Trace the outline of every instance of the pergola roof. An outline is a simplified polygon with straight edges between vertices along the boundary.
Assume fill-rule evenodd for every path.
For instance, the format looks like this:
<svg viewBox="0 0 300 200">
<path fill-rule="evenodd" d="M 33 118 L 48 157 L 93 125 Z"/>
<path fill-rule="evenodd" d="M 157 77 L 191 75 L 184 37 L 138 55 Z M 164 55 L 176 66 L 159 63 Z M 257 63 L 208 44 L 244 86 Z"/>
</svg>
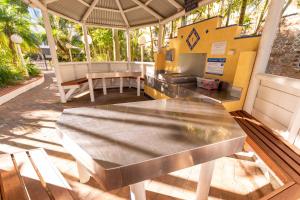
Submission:
<svg viewBox="0 0 300 200">
<path fill-rule="evenodd" d="M 137 27 L 165 22 L 175 17 L 179 17 L 184 15 L 184 0 L 23 0 L 25 1 L 43 3 L 49 11 L 53 13 L 77 22 L 84 23 L 88 25 L 117 28 L 124 29 Z M 198 4 L 206 4 L 215 0 L 203 0 Z"/>
</svg>

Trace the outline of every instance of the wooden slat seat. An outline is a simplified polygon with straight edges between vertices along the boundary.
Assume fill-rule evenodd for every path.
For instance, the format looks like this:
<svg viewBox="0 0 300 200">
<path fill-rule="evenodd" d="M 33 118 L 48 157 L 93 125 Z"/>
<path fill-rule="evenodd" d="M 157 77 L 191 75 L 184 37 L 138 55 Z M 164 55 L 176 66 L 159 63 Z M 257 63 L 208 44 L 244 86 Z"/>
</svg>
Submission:
<svg viewBox="0 0 300 200">
<path fill-rule="evenodd" d="M 63 177 L 50 161 L 46 153 L 43 149 L 36 149 L 28 151 L 12 154 L 8 154 L 0 155 L 0 199 L 3 200 L 70 200 L 75 199 L 72 193 L 71 188 Z"/>
<path fill-rule="evenodd" d="M 74 80 L 61 83 L 62 86 L 69 86 L 76 85 L 80 85 L 87 82 L 88 81 L 87 78 L 82 78 Z"/>
<path fill-rule="evenodd" d="M 282 181 L 285 185 L 276 190 L 272 193 L 264 198 L 267 199 L 300 199 L 300 156 L 298 152 L 290 146 L 281 138 L 277 135 L 269 128 L 261 122 L 246 112 L 244 111 L 234 111 L 236 112 L 231 112 L 231 114 L 241 126 L 248 136 L 246 140 L 248 144 L 252 147 L 255 152 Z"/>
</svg>

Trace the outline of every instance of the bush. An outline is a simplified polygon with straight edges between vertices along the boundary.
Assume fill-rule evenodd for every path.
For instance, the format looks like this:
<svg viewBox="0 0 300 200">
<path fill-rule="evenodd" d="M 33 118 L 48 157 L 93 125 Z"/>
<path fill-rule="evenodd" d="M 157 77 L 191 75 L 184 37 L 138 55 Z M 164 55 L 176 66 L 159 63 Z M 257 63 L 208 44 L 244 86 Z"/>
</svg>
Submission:
<svg viewBox="0 0 300 200">
<path fill-rule="evenodd" d="M 33 77 L 38 76 L 41 74 L 41 70 L 37 68 L 37 66 L 33 64 L 27 64 L 26 66 L 29 76 Z"/>
<path fill-rule="evenodd" d="M 22 73 L 13 69 L 12 69 L 8 66 L 4 65 L 0 65 L 0 87 L 3 87 L 10 84 L 15 84 L 19 81 L 24 79 L 23 78 Z"/>
</svg>

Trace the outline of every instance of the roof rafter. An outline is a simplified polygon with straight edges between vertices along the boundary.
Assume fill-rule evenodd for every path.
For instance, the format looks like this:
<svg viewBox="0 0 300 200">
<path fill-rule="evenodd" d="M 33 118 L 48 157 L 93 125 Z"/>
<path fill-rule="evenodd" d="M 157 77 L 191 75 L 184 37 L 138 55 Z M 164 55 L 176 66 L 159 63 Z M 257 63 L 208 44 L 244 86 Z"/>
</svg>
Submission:
<svg viewBox="0 0 300 200">
<path fill-rule="evenodd" d="M 100 7 L 95 6 L 94 9 L 100 10 L 103 11 L 115 12 L 119 13 L 120 11 L 120 10 L 108 8 Z"/>
<path fill-rule="evenodd" d="M 88 7 L 91 6 L 83 0 L 76 0 L 78 1 L 82 4 Z"/>
<path fill-rule="evenodd" d="M 58 1 L 59 0 L 44 0 L 43 3 L 47 5 L 48 4 Z"/>
<path fill-rule="evenodd" d="M 160 20 L 164 18 L 156 12 L 154 11 L 146 5 L 141 2 L 138 0 L 130 0 L 132 1 L 137 4 L 137 5 L 141 7 L 150 14 L 154 16 L 156 18 Z"/>
<path fill-rule="evenodd" d="M 91 5 L 90 5 L 88 9 L 85 13 L 81 20 L 83 22 L 85 22 L 93 10 L 95 6 L 96 6 L 99 1 L 100 0 L 94 0 Z"/>
<path fill-rule="evenodd" d="M 140 8 L 141 7 L 137 5 L 137 6 L 132 7 L 125 10 L 124 11 L 125 13 L 128 12 L 136 10 Z"/>
<path fill-rule="evenodd" d="M 115 0 L 120 12 L 121 12 L 122 17 L 124 21 L 128 28 L 130 26 L 126 16 L 125 15 L 125 14 L 119 0 Z"/>
<path fill-rule="evenodd" d="M 175 0 L 168 0 L 168 2 L 178 9 L 178 10 L 183 8 L 184 7 Z"/>
</svg>

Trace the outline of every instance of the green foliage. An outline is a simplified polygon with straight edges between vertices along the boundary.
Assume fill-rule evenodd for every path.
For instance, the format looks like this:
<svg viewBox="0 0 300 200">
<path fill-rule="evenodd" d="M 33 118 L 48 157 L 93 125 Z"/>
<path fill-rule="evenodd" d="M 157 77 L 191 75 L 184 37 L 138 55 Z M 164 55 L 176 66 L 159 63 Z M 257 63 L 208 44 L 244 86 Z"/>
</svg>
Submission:
<svg viewBox="0 0 300 200">
<path fill-rule="evenodd" d="M 0 87 L 4 87 L 4 86 L 18 83 L 21 80 L 23 80 L 23 76 L 21 72 L 17 71 L 17 70 L 5 65 L 0 65 Z"/>
<path fill-rule="evenodd" d="M 39 76 L 41 73 L 41 71 L 36 65 L 32 64 L 27 64 L 26 66 L 29 76 L 34 77 Z"/>
<path fill-rule="evenodd" d="M 0 59 L 0 87 L 10 84 L 15 84 L 24 79 L 24 69 L 22 68 L 16 52 L 15 46 L 10 39 L 11 34 L 18 34 L 23 38 L 23 42 L 21 46 L 22 50 L 24 54 L 36 52 L 40 43 L 40 36 L 32 31 L 31 28 L 32 23 L 30 17 L 28 10 L 28 6 L 22 1 L 18 0 L 0 0 Z M 37 72 L 33 70 L 33 75 Z"/>
</svg>

